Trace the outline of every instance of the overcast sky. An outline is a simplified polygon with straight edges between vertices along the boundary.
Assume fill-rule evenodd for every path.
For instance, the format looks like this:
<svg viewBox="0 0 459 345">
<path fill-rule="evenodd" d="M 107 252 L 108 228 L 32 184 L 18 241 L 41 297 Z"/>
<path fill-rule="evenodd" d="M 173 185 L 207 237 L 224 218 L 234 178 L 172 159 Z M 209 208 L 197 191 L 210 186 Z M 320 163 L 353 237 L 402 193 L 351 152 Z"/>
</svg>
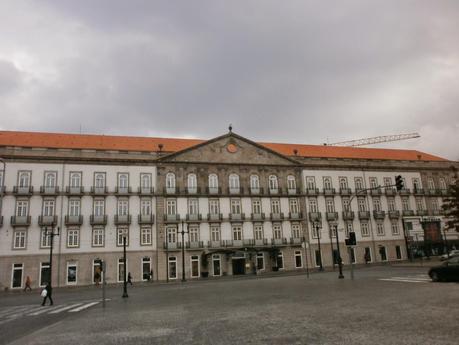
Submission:
<svg viewBox="0 0 459 345">
<path fill-rule="evenodd" d="M 211 138 L 226 133 L 230 122 L 235 132 L 256 141 L 316 144 L 390 134 L 419 132 L 422 138 L 392 143 L 383 147 L 416 149 L 459 161 L 459 1 L 388 1 L 322 1 L 236 0 L 182 1 L 49 0 L 45 1 L 0 0 L 0 129 L 126 135 Z"/>
</svg>

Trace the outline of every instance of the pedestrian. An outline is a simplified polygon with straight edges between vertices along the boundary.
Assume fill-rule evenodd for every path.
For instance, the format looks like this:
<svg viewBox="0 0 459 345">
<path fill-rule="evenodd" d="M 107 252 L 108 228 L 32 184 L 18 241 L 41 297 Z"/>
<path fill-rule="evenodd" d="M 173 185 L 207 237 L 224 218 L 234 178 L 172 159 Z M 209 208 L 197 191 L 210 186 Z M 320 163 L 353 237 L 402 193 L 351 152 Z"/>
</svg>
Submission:
<svg viewBox="0 0 459 345">
<path fill-rule="evenodd" d="M 28 288 L 31 292 L 32 291 L 31 286 L 31 280 L 30 276 L 27 276 L 26 278 L 24 291 L 26 291 Z"/>
<path fill-rule="evenodd" d="M 51 283 L 47 283 L 45 287 L 42 292 L 41 296 L 43 297 L 43 301 L 41 305 L 44 306 L 47 299 L 49 299 L 50 303 L 50 305 L 53 305 L 52 292 L 52 288 L 50 284 Z"/>
<path fill-rule="evenodd" d="M 152 281 L 153 279 L 153 270 L 150 270 L 149 277 L 149 281 Z"/>
<path fill-rule="evenodd" d="M 132 282 L 132 277 L 130 272 L 128 272 L 128 274 L 127 283 L 128 283 L 132 286 L 133 285 Z"/>
<path fill-rule="evenodd" d="M 368 252 L 365 252 L 364 257 L 365 264 L 368 264 L 369 260 L 370 262 L 370 257 Z"/>
<path fill-rule="evenodd" d="M 101 272 L 100 267 L 96 267 L 95 271 L 94 276 L 95 285 L 98 286 L 99 286 L 101 278 Z"/>
</svg>

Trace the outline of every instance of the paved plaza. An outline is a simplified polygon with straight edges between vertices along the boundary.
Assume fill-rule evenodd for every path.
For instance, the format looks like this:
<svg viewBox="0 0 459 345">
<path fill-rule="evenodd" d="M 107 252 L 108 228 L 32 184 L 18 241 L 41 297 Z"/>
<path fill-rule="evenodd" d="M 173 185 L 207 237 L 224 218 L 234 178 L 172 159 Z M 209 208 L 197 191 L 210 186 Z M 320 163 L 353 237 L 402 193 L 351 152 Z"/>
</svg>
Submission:
<svg viewBox="0 0 459 345">
<path fill-rule="evenodd" d="M 104 310 L 100 301 L 101 290 L 94 287 L 56 290 L 54 307 L 40 307 L 40 294 L 2 294 L 0 302 L 0 344 L 215 344 L 457 344 L 459 333 L 457 322 L 459 318 L 459 283 L 431 283 L 426 274 L 427 267 L 405 267 L 377 266 L 356 269 L 355 280 L 349 280 L 349 272 L 345 270 L 345 279 L 337 280 L 337 272 L 312 273 L 308 279 L 305 275 L 283 275 L 261 278 L 248 277 L 166 284 L 151 283 L 129 287 L 129 299 L 121 298 L 122 286 L 109 287 L 106 294 L 109 299 Z"/>
</svg>

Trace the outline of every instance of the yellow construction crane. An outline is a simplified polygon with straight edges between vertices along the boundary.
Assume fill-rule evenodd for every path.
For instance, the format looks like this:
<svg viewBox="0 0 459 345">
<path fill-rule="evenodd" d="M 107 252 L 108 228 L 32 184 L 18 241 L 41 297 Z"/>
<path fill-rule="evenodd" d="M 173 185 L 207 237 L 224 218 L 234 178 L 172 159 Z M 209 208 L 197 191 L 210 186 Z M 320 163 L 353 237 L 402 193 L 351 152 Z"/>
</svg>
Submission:
<svg viewBox="0 0 459 345">
<path fill-rule="evenodd" d="M 421 136 L 417 133 L 410 133 L 406 134 L 390 135 L 366 138 L 354 140 L 338 142 L 326 144 L 323 145 L 336 146 L 353 146 L 351 147 L 369 145 L 379 143 L 397 141 L 410 139 L 414 138 L 418 138 Z"/>
</svg>

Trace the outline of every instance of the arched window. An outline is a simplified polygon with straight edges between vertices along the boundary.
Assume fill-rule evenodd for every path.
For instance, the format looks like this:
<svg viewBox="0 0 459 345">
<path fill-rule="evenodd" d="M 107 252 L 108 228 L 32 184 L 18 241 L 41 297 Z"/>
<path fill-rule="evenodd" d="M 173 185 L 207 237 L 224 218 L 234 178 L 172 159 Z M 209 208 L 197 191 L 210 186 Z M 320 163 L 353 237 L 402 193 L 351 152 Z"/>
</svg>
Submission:
<svg viewBox="0 0 459 345">
<path fill-rule="evenodd" d="M 21 172 L 19 178 L 19 187 L 29 187 L 30 180 L 30 176 L 28 172 Z"/>
<path fill-rule="evenodd" d="M 332 189 L 332 182 L 330 177 L 324 177 L 324 189 Z"/>
<path fill-rule="evenodd" d="M 277 176 L 273 175 L 270 175 L 269 178 L 269 189 L 272 190 L 277 190 L 278 188 L 278 181 Z"/>
<path fill-rule="evenodd" d="M 214 189 L 218 188 L 218 176 L 215 174 L 210 174 L 208 178 L 208 184 L 209 188 Z"/>
<path fill-rule="evenodd" d="M 434 190 L 435 188 L 435 184 L 433 178 L 429 178 L 427 182 L 428 186 L 429 191 L 430 190 Z"/>
<path fill-rule="evenodd" d="M 239 189 L 240 187 L 239 180 L 239 176 L 236 174 L 231 174 L 229 177 L 229 185 L 230 189 Z"/>
<path fill-rule="evenodd" d="M 444 178 L 440 178 L 439 181 L 439 186 L 441 190 L 445 190 L 447 189 L 446 182 Z"/>
<path fill-rule="evenodd" d="M 287 183 L 288 189 L 293 190 L 297 189 L 296 188 L 296 181 L 294 176 L 293 175 L 289 175 L 287 178 Z"/>
<path fill-rule="evenodd" d="M 81 185 L 81 175 L 78 173 L 72 173 L 70 177 L 70 187 L 80 187 Z"/>
<path fill-rule="evenodd" d="M 175 178 L 175 174 L 173 173 L 168 173 L 166 176 L 166 188 L 175 188 L 176 183 Z"/>
<path fill-rule="evenodd" d="M 120 188 L 127 188 L 128 186 L 128 175 L 126 174 L 120 174 L 118 183 Z"/>
<path fill-rule="evenodd" d="M 341 189 L 345 189 L 349 188 L 347 186 L 347 179 L 343 177 L 339 179 L 340 190 Z"/>
<path fill-rule="evenodd" d="M 53 173 L 47 173 L 45 179 L 45 187 L 54 187 L 56 182 L 56 175 Z"/>
<path fill-rule="evenodd" d="M 150 188 L 151 186 L 151 175 L 147 174 L 142 174 L 141 179 L 141 187 L 144 188 Z"/>
<path fill-rule="evenodd" d="M 105 187 L 105 176 L 102 174 L 97 174 L 95 177 L 95 187 L 100 188 L 101 188 Z"/>
<path fill-rule="evenodd" d="M 188 174 L 187 180 L 187 184 L 188 188 L 196 188 L 197 186 L 197 179 L 196 174 L 192 173 L 190 174 Z"/>
<path fill-rule="evenodd" d="M 250 178 L 250 188 L 253 189 L 258 189 L 260 188 L 259 177 L 258 175 L 251 175 Z"/>
</svg>

